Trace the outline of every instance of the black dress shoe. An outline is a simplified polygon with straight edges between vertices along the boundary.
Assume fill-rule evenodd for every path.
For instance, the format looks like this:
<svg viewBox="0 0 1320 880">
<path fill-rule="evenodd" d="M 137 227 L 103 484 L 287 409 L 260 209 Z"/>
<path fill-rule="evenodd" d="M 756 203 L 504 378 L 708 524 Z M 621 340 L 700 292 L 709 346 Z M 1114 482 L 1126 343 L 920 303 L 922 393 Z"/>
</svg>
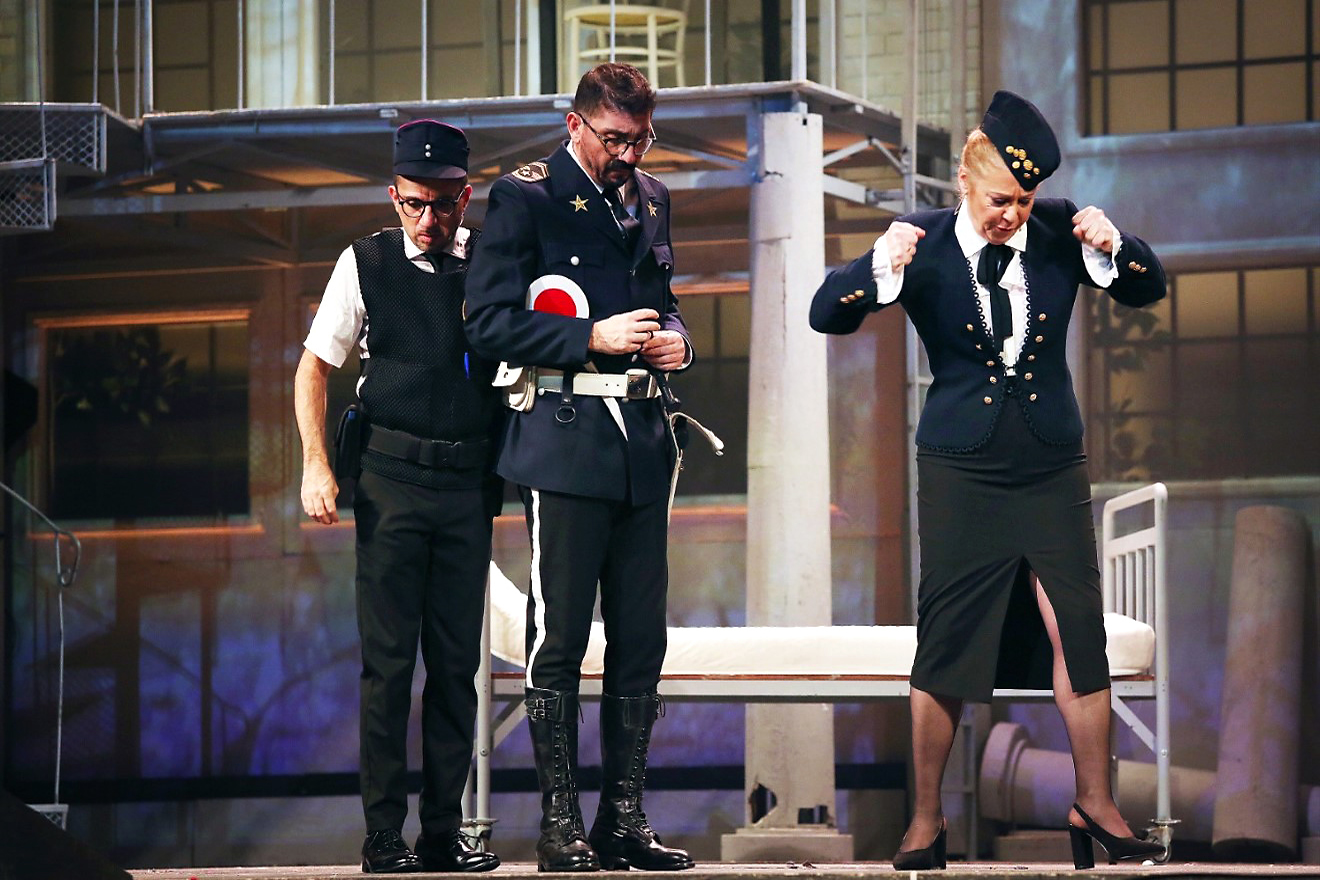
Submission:
<svg viewBox="0 0 1320 880">
<path fill-rule="evenodd" d="M 897 852 L 893 860 L 893 866 L 896 871 L 908 871 L 945 869 L 947 864 L 946 855 L 947 821 L 942 821 L 940 830 L 930 846 L 924 848 Z"/>
<path fill-rule="evenodd" d="M 500 865 L 500 859 L 495 854 L 477 849 L 469 841 L 468 837 L 459 829 L 451 829 L 429 834 L 424 833 L 416 840 L 415 851 L 426 872 L 480 872 L 492 870 Z"/>
<path fill-rule="evenodd" d="M 1105 849 L 1111 866 L 1120 860 L 1165 858 L 1165 847 L 1160 843 L 1131 836 L 1121 838 L 1108 832 L 1086 814 L 1075 802 L 1072 807 L 1087 826 L 1083 828 L 1068 824 L 1075 868 L 1079 870 L 1094 868 L 1094 853 L 1092 840 L 1098 841 Z"/>
<path fill-rule="evenodd" d="M 422 871 L 422 862 L 404 841 L 399 831 L 391 829 L 367 833 L 362 850 L 362 870 L 366 873 L 406 873 Z"/>
</svg>

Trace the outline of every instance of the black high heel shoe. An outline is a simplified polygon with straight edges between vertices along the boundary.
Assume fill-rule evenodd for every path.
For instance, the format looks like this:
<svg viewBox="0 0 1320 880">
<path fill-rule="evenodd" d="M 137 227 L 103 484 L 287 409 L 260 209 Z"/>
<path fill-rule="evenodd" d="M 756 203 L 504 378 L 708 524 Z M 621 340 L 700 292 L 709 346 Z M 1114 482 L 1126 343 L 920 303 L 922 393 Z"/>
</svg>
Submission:
<svg viewBox="0 0 1320 880">
<path fill-rule="evenodd" d="M 1139 859 L 1163 855 L 1164 845 L 1132 836 L 1120 838 L 1106 831 L 1089 817 L 1075 802 L 1072 806 L 1087 827 L 1079 828 L 1069 823 L 1069 832 L 1075 868 L 1079 870 L 1093 868 L 1095 864 L 1092 840 L 1098 841 L 1105 849 L 1111 866 L 1120 860 Z"/>
<path fill-rule="evenodd" d="M 946 869 L 946 843 L 947 821 L 942 819 L 941 828 L 931 845 L 924 848 L 897 852 L 892 863 L 895 871 L 904 871 L 942 869 Z"/>
</svg>

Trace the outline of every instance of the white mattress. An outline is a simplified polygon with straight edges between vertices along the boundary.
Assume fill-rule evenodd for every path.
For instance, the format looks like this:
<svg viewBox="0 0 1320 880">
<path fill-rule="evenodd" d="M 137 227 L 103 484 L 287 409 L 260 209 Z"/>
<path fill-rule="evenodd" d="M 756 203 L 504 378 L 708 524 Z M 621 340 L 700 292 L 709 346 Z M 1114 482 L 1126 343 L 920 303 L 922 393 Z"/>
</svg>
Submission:
<svg viewBox="0 0 1320 880">
<path fill-rule="evenodd" d="M 662 676 L 693 675 L 785 675 L 798 674 L 907 676 L 911 671 L 916 645 L 915 626 L 831 626 L 827 627 L 670 627 Z M 526 596 L 491 563 L 491 650 L 498 658 L 522 667 L 525 661 Z M 1150 626 L 1119 614 L 1104 614 L 1111 677 L 1142 674 L 1150 670 L 1154 655 L 1154 632 Z M 582 670 L 585 675 L 602 673 L 605 641 L 602 623 L 594 621 Z"/>
</svg>

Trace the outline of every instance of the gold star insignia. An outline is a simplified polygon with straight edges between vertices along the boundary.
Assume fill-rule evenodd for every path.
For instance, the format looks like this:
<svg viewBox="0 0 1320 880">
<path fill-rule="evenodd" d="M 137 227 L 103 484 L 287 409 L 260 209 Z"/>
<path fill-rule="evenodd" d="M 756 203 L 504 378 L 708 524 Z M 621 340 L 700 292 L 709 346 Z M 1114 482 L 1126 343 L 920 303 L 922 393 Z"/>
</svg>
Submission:
<svg viewBox="0 0 1320 880">
<path fill-rule="evenodd" d="M 657 206 L 653 203 L 648 203 L 647 208 L 648 206 L 649 215 L 652 217 L 656 217 L 658 212 Z"/>
<path fill-rule="evenodd" d="M 588 208 L 586 201 L 578 194 L 571 202 L 576 212 L 581 211 L 586 212 Z"/>
</svg>

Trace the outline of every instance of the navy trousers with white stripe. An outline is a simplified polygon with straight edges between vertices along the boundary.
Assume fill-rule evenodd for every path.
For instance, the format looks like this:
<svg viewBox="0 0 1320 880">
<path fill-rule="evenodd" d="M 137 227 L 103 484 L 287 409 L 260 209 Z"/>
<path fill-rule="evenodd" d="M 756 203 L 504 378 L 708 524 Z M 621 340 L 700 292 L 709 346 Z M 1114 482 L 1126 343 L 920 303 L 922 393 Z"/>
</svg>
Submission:
<svg viewBox="0 0 1320 880">
<path fill-rule="evenodd" d="M 634 696 L 655 692 L 666 648 L 667 554 L 667 498 L 643 505 L 541 491 L 520 486 L 532 548 L 531 584 L 527 613 L 527 687 L 577 692 L 599 585 L 601 611 L 607 641 L 603 686 L 607 695 Z"/>
</svg>

